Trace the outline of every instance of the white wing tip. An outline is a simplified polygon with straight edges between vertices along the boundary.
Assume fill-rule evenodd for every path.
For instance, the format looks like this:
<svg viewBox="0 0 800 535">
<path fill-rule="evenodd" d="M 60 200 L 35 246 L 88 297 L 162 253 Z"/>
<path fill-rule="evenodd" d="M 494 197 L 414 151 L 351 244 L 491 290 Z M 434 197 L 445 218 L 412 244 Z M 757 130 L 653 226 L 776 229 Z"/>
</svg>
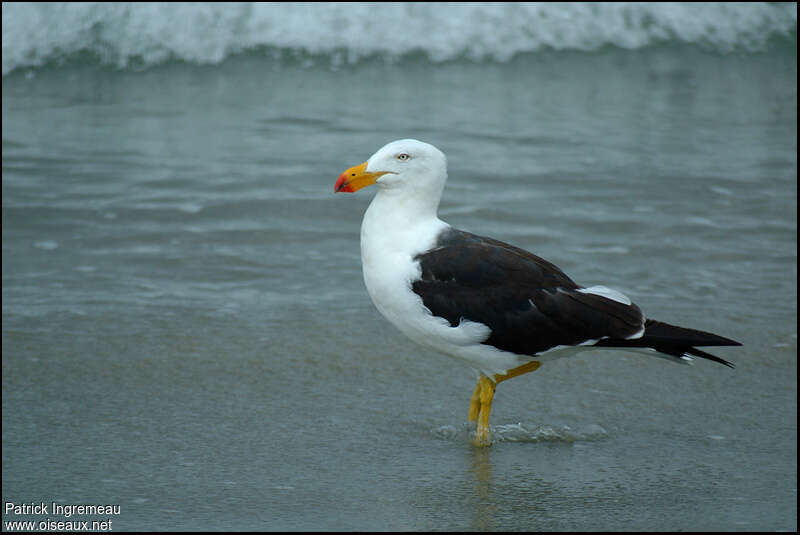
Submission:
<svg viewBox="0 0 800 535">
<path fill-rule="evenodd" d="M 580 288 L 576 291 L 583 293 L 596 295 L 602 297 L 630 306 L 632 302 L 626 295 L 616 290 L 602 286 L 593 286 L 586 288 Z"/>
</svg>

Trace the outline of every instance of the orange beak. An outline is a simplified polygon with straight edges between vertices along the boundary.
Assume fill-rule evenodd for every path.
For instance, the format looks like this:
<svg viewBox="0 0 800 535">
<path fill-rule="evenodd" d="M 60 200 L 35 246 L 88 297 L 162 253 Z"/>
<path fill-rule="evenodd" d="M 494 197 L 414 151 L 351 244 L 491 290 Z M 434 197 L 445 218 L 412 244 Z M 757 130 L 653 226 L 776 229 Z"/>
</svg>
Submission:
<svg viewBox="0 0 800 535">
<path fill-rule="evenodd" d="M 354 192 L 358 190 L 371 185 L 375 183 L 377 179 L 388 172 L 378 172 L 372 173 L 366 171 L 367 165 L 367 161 L 357 166 L 352 167 L 343 172 L 335 183 L 334 192 Z"/>
</svg>

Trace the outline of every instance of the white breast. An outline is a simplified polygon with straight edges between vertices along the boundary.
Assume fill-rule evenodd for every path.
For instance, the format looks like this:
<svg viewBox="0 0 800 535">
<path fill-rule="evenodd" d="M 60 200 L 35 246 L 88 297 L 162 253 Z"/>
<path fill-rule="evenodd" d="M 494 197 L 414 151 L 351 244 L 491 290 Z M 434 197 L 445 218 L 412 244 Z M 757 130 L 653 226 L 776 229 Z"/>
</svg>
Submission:
<svg viewBox="0 0 800 535">
<path fill-rule="evenodd" d="M 372 301 L 381 314 L 407 336 L 421 345 L 467 361 L 471 367 L 484 373 L 501 373 L 519 364 L 519 357 L 482 344 L 492 332 L 485 324 L 464 320 L 455 328 L 446 319 L 432 315 L 419 296 L 412 291 L 412 282 L 420 278 L 421 270 L 418 262 L 413 259 L 416 255 L 433 247 L 440 232 L 450 226 L 437 218 L 425 221 L 408 221 L 387 225 L 392 219 L 391 210 L 381 206 L 380 200 L 377 196 L 365 214 L 361 231 L 361 246 L 364 281 Z M 375 217 L 377 203 L 381 218 Z"/>
</svg>

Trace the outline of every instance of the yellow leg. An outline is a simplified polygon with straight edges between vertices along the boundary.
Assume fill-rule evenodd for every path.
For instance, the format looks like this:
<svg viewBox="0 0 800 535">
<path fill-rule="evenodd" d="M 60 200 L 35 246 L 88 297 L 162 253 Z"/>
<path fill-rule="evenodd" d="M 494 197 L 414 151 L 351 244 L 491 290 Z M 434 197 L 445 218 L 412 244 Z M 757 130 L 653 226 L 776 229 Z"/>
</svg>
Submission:
<svg viewBox="0 0 800 535">
<path fill-rule="evenodd" d="M 530 372 L 534 371 L 540 367 L 541 363 L 538 361 L 531 361 L 518 367 L 508 371 L 505 375 L 494 374 L 495 383 L 499 383 L 505 380 Z"/>
<path fill-rule="evenodd" d="M 478 418 L 481 404 L 480 399 L 481 386 L 481 382 L 479 381 L 471 397 L 468 418 L 469 416 L 469 421 L 476 421 Z"/>
<path fill-rule="evenodd" d="M 491 445 L 491 435 L 489 425 L 490 412 L 495 389 L 495 384 L 492 380 L 485 376 L 481 376 L 479 380 L 480 393 L 479 397 L 480 405 L 475 439 L 474 444 L 479 447 L 487 446 Z"/>
<path fill-rule="evenodd" d="M 495 374 L 494 379 L 481 375 L 470 400 L 469 416 L 469 420 L 473 421 L 477 420 L 476 436 L 474 442 L 475 446 L 482 447 L 491 445 L 491 434 L 489 426 L 489 418 L 494 394 L 497 384 L 508 379 L 536 370 L 542 364 L 537 361 L 531 361 L 501 375 Z"/>
</svg>

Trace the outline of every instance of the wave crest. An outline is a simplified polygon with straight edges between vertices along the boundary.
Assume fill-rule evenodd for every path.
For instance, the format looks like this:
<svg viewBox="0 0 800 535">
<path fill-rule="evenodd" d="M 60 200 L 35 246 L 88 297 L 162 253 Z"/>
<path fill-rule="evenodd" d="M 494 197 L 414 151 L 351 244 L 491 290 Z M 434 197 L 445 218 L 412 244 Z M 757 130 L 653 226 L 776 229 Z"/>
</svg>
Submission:
<svg viewBox="0 0 800 535">
<path fill-rule="evenodd" d="M 222 4 L 2 3 L 3 76 L 18 68 L 68 60 L 77 54 L 90 52 L 104 64 L 127 68 L 133 65 L 151 66 L 171 60 L 213 65 L 246 50 L 290 51 L 301 54 L 329 56 L 332 63 L 343 62 L 355 63 L 372 55 L 392 59 L 420 52 L 434 62 L 462 59 L 505 62 L 518 54 L 546 49 L 590 51 L 608 45 L 631 49 L 667 42 L 695 44 L 723 52 L 734 50 L 762 51 L 774 37 L 796 36 L 797 4 L 739 3 L 600 3 L 578 4 L 536 3 L 447 4 L 425 3 L 341 4 L 274 4 L 228 3 Z"/>
</svg>

